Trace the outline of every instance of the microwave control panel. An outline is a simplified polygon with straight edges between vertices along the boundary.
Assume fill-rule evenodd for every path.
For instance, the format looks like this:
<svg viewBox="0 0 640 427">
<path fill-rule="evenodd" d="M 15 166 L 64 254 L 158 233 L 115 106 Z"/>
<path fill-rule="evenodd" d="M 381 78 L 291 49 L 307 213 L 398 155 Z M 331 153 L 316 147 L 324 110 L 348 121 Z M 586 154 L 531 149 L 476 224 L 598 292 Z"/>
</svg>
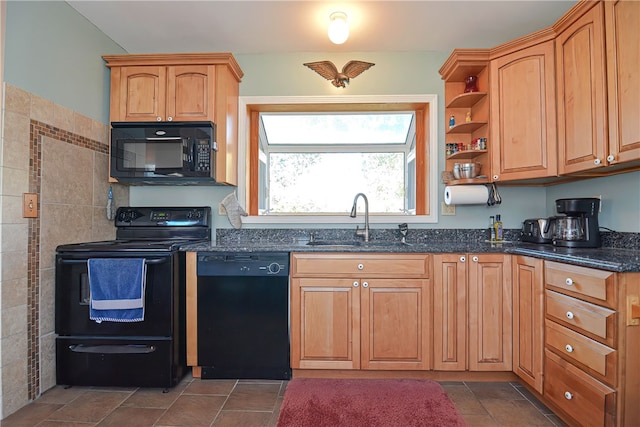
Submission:
<svg viewBox="0 0 640 427">
<path fill-rule="evenodd" d="M 196 171 L 203 172 L 207 172 L 211 170 L 211 149 L 208 141 L 202 140 L 198 142 L 196 149 L 196 154 L 197 158 L 195 160 L 196 167 Z"/>
</svg>

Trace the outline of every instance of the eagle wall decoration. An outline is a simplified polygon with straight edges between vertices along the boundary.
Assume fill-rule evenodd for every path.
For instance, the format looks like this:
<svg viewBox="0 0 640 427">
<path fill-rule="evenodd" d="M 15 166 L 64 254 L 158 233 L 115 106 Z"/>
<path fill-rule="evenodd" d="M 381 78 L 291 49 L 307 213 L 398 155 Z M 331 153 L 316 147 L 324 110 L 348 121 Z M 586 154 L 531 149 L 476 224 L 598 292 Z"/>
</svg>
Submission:
<svg viewBox="0 0 640 427">
<path fill-rule="evenodd" d="M 345 88 L 349 81 L 376 64 L 357 60 L 352 60 L 345 64 L 341 72 L 339 72 L 336 66 L 330 61 L 326 60 L 307 63 L 302 64 L 313 70 L 326 79 L 331 81 L 334 86 L 340 88 Z"/>
</svg>

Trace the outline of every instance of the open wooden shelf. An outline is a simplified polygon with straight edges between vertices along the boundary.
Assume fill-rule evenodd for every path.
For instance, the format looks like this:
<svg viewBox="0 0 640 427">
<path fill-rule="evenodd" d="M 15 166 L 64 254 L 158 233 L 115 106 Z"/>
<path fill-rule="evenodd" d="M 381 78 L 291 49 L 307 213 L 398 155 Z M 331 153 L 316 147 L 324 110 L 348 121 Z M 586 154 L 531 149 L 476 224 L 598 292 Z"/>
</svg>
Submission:
<svg viewBox="0 0 640 427">
<path fill-rule="evenodd" d="M 480 122 L 473 121 L 469 122 L 465 122 L 448 129 L 446 133 L 449 134 L 464 134 L 471 133 L 487 124 L 486 122 Z"/>
<path fill-rule="evenodd" d="M 459 151 L 448 156 L 447 155 L 447 160 L 464 159 L 472 159 L 487 152 L 487 150 L 462 150 L 464 151 Z"/>
<path fill-rule="evenodd" d="M 470 92 L 468 93 L 463 93 L 457 96 L 450 101 L 446 107 L 447 108 L 469 108 L 476 104 L 480 100 L 486 96 L 486 92 Z"/>
</svg>

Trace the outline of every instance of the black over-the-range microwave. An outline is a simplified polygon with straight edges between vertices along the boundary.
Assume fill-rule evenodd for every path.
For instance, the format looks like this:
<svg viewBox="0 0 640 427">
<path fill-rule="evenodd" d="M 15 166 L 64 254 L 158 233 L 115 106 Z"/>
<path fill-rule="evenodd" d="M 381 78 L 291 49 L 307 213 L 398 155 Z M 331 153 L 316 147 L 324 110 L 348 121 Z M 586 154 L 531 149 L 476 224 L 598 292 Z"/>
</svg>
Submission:
<svg viewBox="0 0 640 427">
<path fill-rule="evenodd" d="M 216 139 L 216 125 L 211 122 L 111 122 L 111 143 L 110 174 L 120 182 L 134 185 L 151 184 L 185 185 L 190 184 L 215 184 L 215 171 L 217 144 Z"/>
</svg>

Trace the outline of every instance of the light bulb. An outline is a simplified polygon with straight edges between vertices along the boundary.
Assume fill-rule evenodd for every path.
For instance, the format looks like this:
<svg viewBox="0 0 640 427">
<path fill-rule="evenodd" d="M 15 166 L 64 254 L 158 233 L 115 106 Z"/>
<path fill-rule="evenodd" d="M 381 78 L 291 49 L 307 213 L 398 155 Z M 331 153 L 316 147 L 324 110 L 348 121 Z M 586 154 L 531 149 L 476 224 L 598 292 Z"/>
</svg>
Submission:
<svg viewBox="0 0 640 427">
<path fill-rule="evenodd" d="M 330 22 L 328 30 L 328 36 L 331 41 L 335 44 L 342 44 L 348 39 L 349 33 L 349 27 L 347 21 L 347 17 L 345 13 L 341 12 L 335 12 L 330 15 Z"/>
</svg>

